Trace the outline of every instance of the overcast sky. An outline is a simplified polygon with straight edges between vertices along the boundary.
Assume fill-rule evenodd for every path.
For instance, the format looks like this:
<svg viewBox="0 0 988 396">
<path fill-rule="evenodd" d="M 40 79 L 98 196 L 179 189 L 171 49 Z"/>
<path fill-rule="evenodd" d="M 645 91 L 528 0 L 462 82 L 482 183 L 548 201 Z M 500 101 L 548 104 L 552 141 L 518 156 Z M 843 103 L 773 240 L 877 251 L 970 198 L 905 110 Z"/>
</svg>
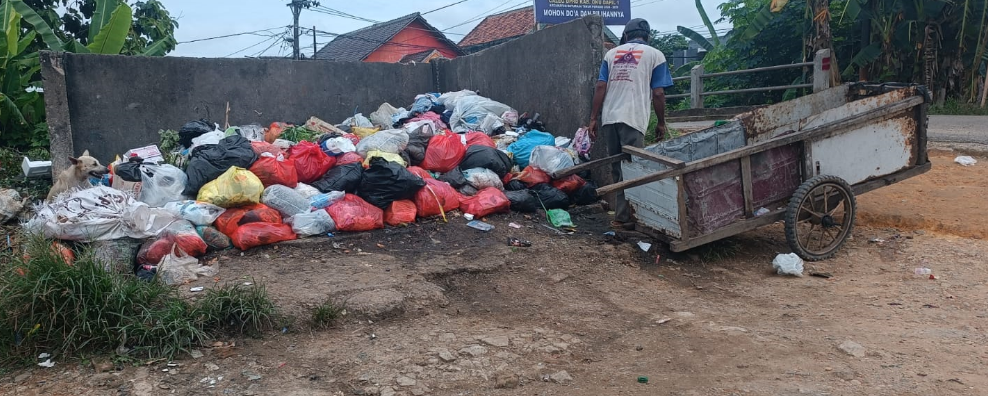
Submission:
<svg viewBox="0 0 988 396">
<path fill-rule="evenodd" d="M 161 0 L 173 17 L 178 18 L 179 26 L 176 35 L 180 44 L 170 56 L 211 57 L 274 56 L 291 54 L 290 45 L 279 40 L 292 20 L 291 10 L 285 5 L 291 0 Z M 458 42 L 487 15 L 531 5 L 533 1 L 513 0 L 469 0 L 425 15 L 430 24 L 445 32 L 452 41 Z M 323 0 L 320 5 L 368 20 L 387 21 L 415 12 L 424 12 L 445 6 L 460 0 L 353 0 L 347 1 Z M 702 21 L 692 0 L 631 0 L 633 17 L 647 18 L 654 29 L 665 32 L 674 32 L 677 25 L 692 27 L 706 36 L 706 29 L 700 29 Z M 345 33 L 373 24 L 368 22 L 303 9 L 300 21 L 301 26 L 333 33 Z M 721 17 L 717 7 L 722 0 L 702 0 L 713 22 Z M 312 35 L 301 39 L 303 53 L 312 54 Z M 261 30 L 271 29 L 263 32 L 202 41 L 190 42 L 194 40 Z M 319 48 L 330 40 L 331 36 L 318 37 Z M 623 27 L 619 26 L 610 28 L 619 35 Z M 730 27 L 729 24 L 719 24 L 718 28 Z"/>
</svg>

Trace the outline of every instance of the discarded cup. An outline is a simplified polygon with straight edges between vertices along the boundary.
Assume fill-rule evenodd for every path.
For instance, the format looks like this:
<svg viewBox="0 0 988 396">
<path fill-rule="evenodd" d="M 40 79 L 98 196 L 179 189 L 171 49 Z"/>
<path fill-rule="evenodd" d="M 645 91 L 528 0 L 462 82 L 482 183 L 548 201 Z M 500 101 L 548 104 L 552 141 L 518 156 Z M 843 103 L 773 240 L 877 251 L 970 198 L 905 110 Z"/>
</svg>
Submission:
<svg viewBox="0 0 988 396">
<path fill-rule="evenodd" d="M 608 231 L 603 234 L 605 236 L 616 236 L 616 233 L 613 231 Z"/>
<path fill-rule="evenodd" d="M 508 241 L 509 246 L 518 247 L 531 247 L 532 243 L 530 241 L 526 241 L 515 238 L 509 238 Z"/>
<path fill-rule="evenodd" d="M 923 267 L 921 268 L 916 268 L 914 271 L 915 274 L 921 276 L 928 275 L 932 274 L 932 270 L 928 268 Z"/>
<path fill-rule="evenodd" d="M 494 229 L 493 225 L 478 220 L 474 220 L 467 223 L 467 226 L 484 232 L 488 232 Z"/>
<path fill-rule="evenodd" d="M 470 221 L 474 220 L 474 215 L 467 213 L 468 214 L 464 214 L 463 216 L 466 220 Z"/>
</svg>

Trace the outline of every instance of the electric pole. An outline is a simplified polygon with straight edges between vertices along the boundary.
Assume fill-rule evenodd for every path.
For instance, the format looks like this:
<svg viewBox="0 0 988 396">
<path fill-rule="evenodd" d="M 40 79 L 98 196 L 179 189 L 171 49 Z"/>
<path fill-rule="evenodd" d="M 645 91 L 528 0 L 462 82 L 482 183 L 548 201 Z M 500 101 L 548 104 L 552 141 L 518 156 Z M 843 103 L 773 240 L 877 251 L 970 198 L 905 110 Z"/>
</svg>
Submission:
<svg viewBox="0 0 988 396">
<path fill-rule="evenodd" d="M 299 19 L 302 8 L 306 8 L 306 9 L 319 6 L 319 2 L 311 0 L 292 0 L 292 2 L 286 5 L 291 8 L 293 16 L 293 59 L 300 60 L 301 56 L 300 47 L 300 34 Z"/>
<path fill-rule="evenodd" d="M 312 34 L 313 36 L 313 58 L 311 59 L 315 60 L 316 58 L 318 49 L 317 46 L 316 26 L 313 26 Z"/>
</svg>

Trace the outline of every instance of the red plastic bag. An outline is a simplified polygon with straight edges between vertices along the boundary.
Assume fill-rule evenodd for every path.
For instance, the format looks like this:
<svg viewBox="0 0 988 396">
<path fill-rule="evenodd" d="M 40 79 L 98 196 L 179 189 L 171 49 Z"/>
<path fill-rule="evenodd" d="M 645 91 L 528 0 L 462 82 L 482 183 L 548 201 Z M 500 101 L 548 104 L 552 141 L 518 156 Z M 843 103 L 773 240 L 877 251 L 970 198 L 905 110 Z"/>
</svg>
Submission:
<svg viewBox="0 0 988 396">
<path fill-rule="evenodd" d="M 357 145 L 359 143 L 360 139 L 357 135 L 353 134 L 345 134 L 341 136 L 348 139 L 355 145 Z"/>
<path fill-rule="evenodd" d="M 355 195 L 347 193 L 344 199 L 332 205 L 326 209 L 333 219 L 339 231 L 360 232 L 384 228 L 384 211 L 379 208 L 372 205 Z"/>
<path fill-rule="evenodd" d="M 423 179 L 433 179 L 432 175 L 427 171 L 419 167 L 415 166 L 409 166 L 407 169 L 412 173 L 418 176 Z"/>
<path fill-rule="evenodd" d="M 385 223 L 392 226 L 396 226 L 415 222 L 417 209 L 414 201 L 408 200 L 399 200 L 393 202 L 385 212 Z"/>
<path fill-rule="evenodd" d="M 280 148 L 270 143 L 265 142 L 261 141 L 255 141 L 251 143 L 253 151 L 259 156 L 265 153 L 268 153 L 276 157 L 280 155 L 287 157 L 287 154 Z"/>
<path fill-rule="evenodd" d="M 451 186 L 448 183 L 433 179 L 425 179 L 426 186 L 418 191 L 414 198 L 418 217 L 423 218 L 441 215 L 446 212 L 460 208 L 461 195 Z"/>
<path fill-rule="evenodd" d="M 228 236 L 232 236 L 240 225 L 256 222 L 281 223 L 281 214 L 276 210 L 268 207 L 262 204 L 256 204 L 251 206 L 229 209 L 218 217 L 214 224 L 219 231 Z"/>
<path fill-rule="evenodd" d="M 571 194 L 575 192 L 581 188 L 586 184 L 585 180 L 577 175 L 570 175 L 570 176 L 560 179 L 552 181 L 551 185 L 567 194 Z"/>
<path fill-rule="evenodd" d="M 336 157 L 337 161 L 336 165 L 340 166 L 349 164 L 354 163 L 363 163 L 364 158 L 360 156 L 357 152 L 348 152 Z"/>
<path fill-rule="evenodd" d="M 249 170 L 259 178 L 265 188 L 274 185 L 283 185 L 294 189 L 298 183 L 298 177 L 294 161 L 287 160 L 285 161 L 279 161 L 275 158 L 267 157 L 262 157 L 253 164 Z"/>
<path fill-rule="evenodd" d="M 497 148 L 495 143 L 489 136 L 482 132 L 469 132 L 465 134 L 467 147 L 476 145 L 480 145 L 489 147 L 493 148 Z"/>
<path fill-rule="evenodd" d="M 146 264 L 157 265 L 166 256 L 172 252 L 172 246 L 176 245 L 184 253 L 188 256 L 195 257 L 199 257 L 205 254 L 208 248 L 207 243 L 198 235 L 193 224 L 187 221 L 181 220 L 173 223 L 160 233 L 158 238 L 145 242 L 139 250 L 137 259 L 139 264 Z"/>
<path fill-rule="evenodd" d="M 504 193 L 498 189 L 493 187 L 489 187 L 478 192 L 475 196 L 463 199 L 460 204 L 460 208 L 462 212 L 471 214 L 478 218 L 487 216 L 496 213 L 509 212 L 511 203 Z"/>
<path fill-rule="evenodd" d="M 285 241 L 297 239 L 296 235 L 292 230 L 291 226 L 285 224 L 265 223 L 258 222 L 241 225 L 231 237 L 232 243 L 238 248 L 242 250 L 247 250 L 251 248 Z"/>
<path fill-rule="evenodd" d="M 551 179 L 549 175 L 543 171 L 530 166 L 528 166 L 513 179 L 524 182 L 529 187 L 539 184 L 550 183 Z"/>
<path fill-rule="evenodd" d="M 274 143 L 274 141 L 278 139 L 283 132 L 284 129 L 288 127 L 288 125 L 284 123 L 280 122 L 273 122 L 270 127 L 265 130 L 264 138 L 267 143 Z"/>
<path fill-rule="evenodd" d="M 435 135 L 429 142 L 424 159 L 420 166 L 425 169 L 437 172 L 444 173 L 448 172 L 459 165 L 462 161 L 466 153 L 466 146 L 464 146 L 459 136 L 455 134 Z"/>
<path fill-rule="evenodd" d="M 317 144 L 306 141 L 302 141 L 290 149 L 290 159 L 294 161 L 297 174 L 298 182 L 309 184 L 319 179 L 330 169 L 336 164 L 336 158 L 326 155 Z"/>
</svg>

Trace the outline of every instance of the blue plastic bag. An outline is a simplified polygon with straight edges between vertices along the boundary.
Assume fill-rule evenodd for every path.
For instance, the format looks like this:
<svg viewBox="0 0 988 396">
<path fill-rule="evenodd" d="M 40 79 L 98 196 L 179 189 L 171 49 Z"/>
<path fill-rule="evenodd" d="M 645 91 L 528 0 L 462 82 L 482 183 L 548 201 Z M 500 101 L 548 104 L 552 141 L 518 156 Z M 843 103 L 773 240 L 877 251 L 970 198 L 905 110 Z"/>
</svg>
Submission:
<svg viewBox="0 0 988 396">
<path fill-rule="evenodd" d="M 555 146 L 555 137 L 550 134 L 536 130 L 532 130 L 520 137 L 518 141 L 508 146 L 508 151 L 512 153 L 515 162 L 520 168 L 524 168 L 528 166 L 532 151 L 538 146 L 544 145 Z"/>
</svg>

